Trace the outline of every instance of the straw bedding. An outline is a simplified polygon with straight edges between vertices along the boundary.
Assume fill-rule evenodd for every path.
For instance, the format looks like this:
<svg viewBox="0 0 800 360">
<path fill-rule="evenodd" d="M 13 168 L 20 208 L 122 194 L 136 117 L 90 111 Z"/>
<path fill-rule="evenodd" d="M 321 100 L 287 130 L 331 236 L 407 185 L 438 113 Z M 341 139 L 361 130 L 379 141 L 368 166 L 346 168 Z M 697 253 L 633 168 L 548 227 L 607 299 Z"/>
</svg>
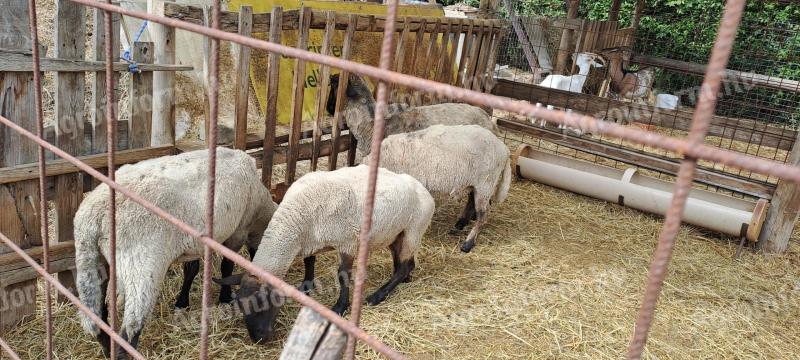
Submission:
<svg viewBox="0 0 800 360">
<path fill-rule="evenodd" d="M 629 341 L 648 266 L 662 222 L 658 217 L 522 180 L 514 181 L 508 200 L 495 209 L 472 254 L 462 254 L 458 249 L 462 237 L 446 234 L 462 208 L 459 201 L 443 200 L 420 252 L 413 282 L 400 285 L 384 304 L 365 308 L 363 327 L 381 340 L 413 358 L 431 359 L 582 358 L 619 358 Z M 796 235 L 787 255 L 773 257 L 747 251 L 735 262 L 735 239 L 715 237 L 693 227 L 682 227 L 647 348 L 647 358 L 786 358 L 800 355 L 800 329 L 795 325 L 800 312 L 800 256 Z M 147 358 L 182 359 L 198 356 L 201 279 L 197 277 L 189 311 L 177 315 L 171 308 L 181 280 L 180 267 L 173 266 L 160 301 L 142 335 L 140 349 Z M 244 357 L 277 358 L 299 307 L 290 303 L 281 310 L 278 339 L 264 345 L 252 345 L 238 315 L 225 305 L 212 307 L 210 347 L 214 359 L 234 359 Z M 54 312 L 56 358 L 101 359 L 100 347 L 81 330 L 74 307 L 60 304 Z M 38 315 L 5 336 L 23 358 L 38 359 L 44 357 L 42 306 Z M 337 258 L 331 253 L 319 257 L 317 272 L 323 285 L 313 296 L 324 304 L 333 305 L 338 290 L 334 280 Z M 391 262 L 388 251 L 378 251 L 370 260 L 367 293 L 373 291 L 390 277 Z M 300 284 L 303 268 L 299 261 L 288 275 L 288 282 Z M 361 344 L 358 358 L 379 358 L 377 354 Z"/>
</svg>

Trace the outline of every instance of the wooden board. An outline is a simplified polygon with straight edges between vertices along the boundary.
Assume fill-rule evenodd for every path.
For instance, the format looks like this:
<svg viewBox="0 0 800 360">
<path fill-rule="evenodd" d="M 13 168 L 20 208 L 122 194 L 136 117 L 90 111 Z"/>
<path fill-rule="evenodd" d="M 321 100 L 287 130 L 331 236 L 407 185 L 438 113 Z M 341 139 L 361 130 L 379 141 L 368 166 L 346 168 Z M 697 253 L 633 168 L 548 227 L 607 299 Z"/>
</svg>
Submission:
<svg viewBox="0 0 800 360">
<path fill-rule="evenodd" d="M 234 114 L 234 148 L 244 150 L 246 145 L 247 125 L 247 119 L 249 100 L 250 81 L 249 77 L 250 69 L 250 57 L 251 51 L 250 47 L 239 45 L 235 45 L 238 50 L 236 53 L 235 85 Z M 246 6 L 241 6 L 239 14 L 239 35 L 250 37 L 252 34 L 252 20 L 253 12 L 252 7 Z"/>
<path fill-rule="evenodd" d="M 277 107 L 280 67 L 280 55 L 276 53 L 268 53 L 268 69 L 266 102 L 265 121 L 265 132 L 263 142 L 263 149 L 272 149 L 274 145 L 274 140 L 276 131 L 277 117 Z M 269 36 L 269 41 L 277 44 L 281 44 L 281 31 L 278 30 L 282 28 L 282 7 L 273 7 L 271 15 L 271 24 Z M 273 158 L 273 152 L 268 152 L 264 158 L 264 166 L 262 170 L 262 183 L 270 190 L 271 185 Z"/>
<path fill-rule="evenodd" d="M 148 148 L 118 151 L 115 155 L 114 164 L 121 165 L 135 163 L 144 160 L 157 157 L 171 155 L 175 154 L 175 148 L 171 145 L 164 145 L 155 147 Z M 0 168 L 0 184 L 5 184 L 18 182 L 26 180 L 38 179 L 38 163 L 30 163 L 11 167 Z M 46 175 L 51 176 L 68 174 L 72 174 L 80 172 L 78 168 L 64 159 L 46 161 Z M 106 153 L 78 157 L 78 159 L 84 162 L 95 169 L 103 169 L 107 162 Z"/>
<path fill-rule="evenodd" d="M 95 61 L 75 60 L 48 58 L 41 57 L 40 62 L 40 67 L 41 71 L 65 72 L 105 72 L 105 61 Z M 4 49 L 0 51 L 0 71 L 23 72 L 28 72 L 32 71 L 32 60 L 30 52 L 10 52 Z M 163 71 L 173 72 L 176 71 L 189 71 L 195 69 L 191 66 L 141 63 L 136 65 L 142 72 Z M 121 62 L 115 62 L 112 70 L 121 72 L 129 70 L 129 64 Z"/>
<path fill-rule="evenodd" d="M 289 151 L 287 159 L 285 182 L 291 186 L 295 178 L 296 167 L 299 139 L 299 135 L 301 131 L 303 102 L 304 98 L 304 89 L 306 69 L 306 62 L 301 59 L 296 59 L 295 63 L 293 83 L 292 110 L 292 116 L 290 124 L 290 130 Z M 310 18 L 310 8 L 304 8 L 301 10 L 300 21 L 301 23 L 300 34 L 298 38 L 297 49 L 307 50 Z"/>
<path fill-rule="evenodd" d="M 330 73 L 330 67 L 325 65 L 321 65 L 320 70 L 320 85 L 317 87 L 318 93 L 317 97 L 318 101 L 317 105 L 313 131 L 311 167 L 311 171 L 316 171 L 320 152 L 320 147 L 322 131 L 322 120 L 325 115 L 329 91 Z M 328 21 L 321 49 L 321 54 L 326 55 L 330 54 L 331 43 L 334 34 L 335 18 L 333 12 L 328 12 Z"/>
<path fill-rule="evenodd" d="M 4 287 L 37 278 L 39 275 L 29 264 L 16 253 L 0 254 L 0 287 Z M 70 240 L 49 246 L 49 258 L 51 262 L 51 271 L 56 272 L 74 269 L 74 241 Z M 43 265 L 43 258 L 44 248 L 40 246 L 31 248 L 25 250 L 26 254 L 33 258 L 38 264 Z"/>
<path fill-rule="evenodd" d="M 297 317 L 290 333 L 285 343 L 280 359 L 285 360 L 307 359 L 311 360 L 332 359 L 340 359 L 345 346 L 347 342 L 347 335 L 326 319 L 314 311 L 307 307 L 303 307 Z"/>
<path fill-rule="evenodd" d="M 342 111 L 344 101 L 345 91 L 348 83 L 349 75 L 347 71 L 342 70 L 340 73 L 340 79 L 336 95 L 337 99 L 334 114 L 331 125 L 332 129 L 331 138 L 334 144 L 333 150 L 329 157 L 329 170 L 334 170 L 337 168 L 338 156 L 338 144 L 341 140 L 340 125 L 344 121 Z M 346 29 L 343 44 L 342 55 L 341 59 L 350 60 L 352 55 L 353 39 L 358 22 L 358 18 L 354 13 L 350 17 L 350 26 Z"/>
<path fill-rule="evenodd" d="M 129 94 L 130 98 L 130 149 L 149 147 L 151 142 L 152 121 L 153 109 L 152 105 L 153 91 L 153 73 L 133 73 L 131 77 Z M 132 53 L 133 61 L 148 63 L 153 61 L 153 53 L 154 45 L 150 42 L 136 42 L 133 47 Z"/>
<path fill-rule="evenodd" d="M 152 119 L 151 146 L 174 144 L 175 140 L 175 73 L 167 71 L 153 73 L 153 93 L 152 106 L 153 110 Z M 154 62 L 158 65 L 170 65 L 176 63 L 176 33 L 174 28 L 153 23 L 149 23 L 149 30 L 154 46 Z M 157 15 L 164 15 L 164 2 L 160 0 L 148 0 L 148 10 Z"/>
<path fill-rule="evenodd" d="M 778 185 L 773 197 L 766 219 L 763 225 L 758 244 L 765 252 L 774 253 L 781 253 L 786 250 L 800 213 L 800 188 L 797 183 L 789 181 L 781 180 Z M 800 142 L 795 142 L 795 145 L 791 151 L 787 160 L 787 165 L 796 166 L 800 166 Z"/>
<path fill-rule="evenodd" d="M 625 163 L 638 166 L 645 169 L 657 171 L 676 176 L 679 166 L 678 160 L 628 150 L 615 146 L 606 145 L 589 139 L 567 136 L 561 133 L 514 121 L 503 119 L 497 119 L 498 126 L 503 128 L 525 133 L 556 144 Z M 743 178 L 722 174 L 706 168 L 698 167 L 695 177 L 696 182 L 735 191 L 762 198 L 768 199 L 772 197 L 774 187 L 760 183 L 756 183 Z"/>
<path fill-rule="evenodd" d="M 166 3 L 165 8 L 165 16 L 178 19 L 196 24 L 203 24 L 203 11 L 201 7 L 172 3 Z M 361 31 L 384 32 L 385 16 L 374 16 L 374 24 L 370 27 L 369 15 L 356 15 L 359 24 L 356 30 Z M 227 32 L 238 32 L 238 16 L 236 12 L 221 11 L 220 29 Z M 287 10 L 282 13 L 282 30 L 298 30 L 300 14 L 298 10 Z M 415 16 L 411 18 L 410 30 L 415 31 L 421 28 L 426 32 L 433 31 L 435 20 L 439 17 L 429 17 Z M 253 32 L 258 33 L 268 32 L 270 28 L 271 17 L 270 13 L 256 13 L 253 18 Z M 326 25 L 326 10 L 311 10 L 310 29 L 324 29 Z M 350 14 L 339 12 L 336 16 L 336 29 L 345 30 L 351 21 Z M 499 28 L 508 24 L 505 20 L 495 19 L 469 19 L 471 23 L 486 25 L 492 24 Z M 395 24 L 395 31 L 402 31 L 403 24 L 397 20 Z"/>
<path fill-rule="evenodd" d="M 92 102 L 91 121 L 92 135 L 91 148 L 88 153 L 94 154 L 107 152 L 107 135 L 106 106 L 109 100 L 106 95 L 106 76 L 105 72 L 97 72 L 92 83 Z M 99 10 L 95 10 L 93 26 L 95 30 L 93 40 L 93 45 L 95 54 L 94 59 L 98 61 L 105 61 L 105 40 L 104 21 L 104 12 Z M 112 55 L 115 59 L 119 58 L 120 40 L 120 15 L 112 13 Z M 119 75 L 115 73 L 113 79 L 116 89 L 119 85 Z M 119 95 L 114 93 L 113 102 L 115 107 L 117 107 Z"/>
<path fill-rule="evenodd" d="M 684 131 L 688 131 L 692 120 L 693 112 L 681 110 L 669 110 L 657 108 L 651 106 L 620 101 L 587 94 L 580 94 L 511 81 L 506 79 L 498 79 L 492 93 L 496 95 L 509 97 L 535 103 L 539 102 L 563 108 L 567 108 L 609 121 L 624 123 L 636 121 L 651 125 Z M 796 131 L 773 126 L 760 122 L 744 119 L 736 119 L 718 116 L 713 116 L 710 124 L 708 135 L 785 150 L 791 149 L 797 135 Z"/>
<path fill-rule="evenodd" d="M 83 127 L 86 116 L 84 111 L 85 93 L 85 73 L 66 73 L 58 72 L 56 76 L 55 110 L 56 124 L 56 145 L 71 155 L 83 155 Z M 76 19 L 86 19 L 86 7 L 66 0 L 58 0 L 57 4 L 55 45 L 55 57 L 62 59 L 81 60 L 85 59 L 86 28 L 85 21 L 76 21 Z M 57 176 L 55 184 L 55 211 L 56 215 L 54 239 L 56 243 L 67 241 L 73 238 L 73 219 L 83 197 L 83 182 L 81 174 L 74 173 Z M 71 273 L 59 273 L 58 280 L 68 288 L 74 289 L 74 278 Z M 67 301 L 60 294 L 61 301 Z"/>
</svg>

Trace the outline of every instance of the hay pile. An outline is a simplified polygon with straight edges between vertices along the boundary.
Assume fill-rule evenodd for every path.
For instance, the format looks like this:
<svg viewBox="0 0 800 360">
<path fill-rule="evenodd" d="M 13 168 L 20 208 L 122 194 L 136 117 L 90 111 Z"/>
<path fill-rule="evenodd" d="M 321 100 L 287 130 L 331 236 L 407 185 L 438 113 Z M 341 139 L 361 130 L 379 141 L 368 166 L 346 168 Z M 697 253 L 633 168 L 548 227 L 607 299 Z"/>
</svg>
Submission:
<svg viewBox="0 0 800 360">
<path fill-rule="evenodd" d="M 446 235 L 461 209 L 460 202 L 444 201 L 437 212 L 420 254 L 413 282 L 401 285 L 383 305 L 365 308 L 364 329 L 413 358 L 614 358 L 618 358 L 628 343 L 661 220 L 639 212 L 523 180 L 514 182 L 508 200 L 495 210 L 473 253 L 463 254 L 458 249 L 462 236 Z M 769 257 L 746 251 L 738 262 L 732 259 L 737 244 L 733 239 L 716 237 L 686 226 L 681 231 L 646 353 L 649 358 L 744 357 L 781 358 L 800 352 L 800 329 L 795 325 L 800 312 L 800 256 L 796 235 L 788 255 Z M 197 357 L 199 330 L 200 277 L 196 281 L 189 311 L 176 317 L 172 305 L 179 288 L 180 267 L 173 267 L 160 301 L 142 336 L 140 348 L 148 358 L 180 359 Z M 245 357 L 276 358 L 299 308 L 293 303 L 281 310 L 278 339 L 262 347 L 251 344 L 239 318 L 226 307 L 213 307 L 210 347 L 213 358 L 230 359 Z M 73 307 L 64 305 L 55 309 L 55 348 L 58 358 L 100 359 L 102 353 L 92 338 L 82 333 Z M 44 358 L 42 341 L 44 320 L 40 314 L 5 337 L 23 358 Z M 313 297 L 331 306 L 336 300 L 335 270 L 338 262 L 332 253 L 320 256 L 317 271 L 324 285 Z M 391 263 L 387 250 L 371 257 L 367 292 L 372 292 L 389 278 Z M 289 273 L 289 282 L 299 284 L 303 276 L 300 262 Z M 379 358 L 374 352 L 361 345 L 360 358 Z"/>
</svg>

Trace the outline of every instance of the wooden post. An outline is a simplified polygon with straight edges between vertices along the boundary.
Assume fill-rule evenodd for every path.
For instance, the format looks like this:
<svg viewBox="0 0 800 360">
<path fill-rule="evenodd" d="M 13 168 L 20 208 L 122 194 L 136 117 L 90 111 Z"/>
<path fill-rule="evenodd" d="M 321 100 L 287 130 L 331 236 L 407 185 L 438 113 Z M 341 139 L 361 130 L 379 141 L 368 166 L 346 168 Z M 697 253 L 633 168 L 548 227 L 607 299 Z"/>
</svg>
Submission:
<svg viewBox="0 0 800 360">
<path fill-rule="evenodd" d="M 468 23 L 468 28 L 464 36 L 461 49 L 460 54 L 459 62 L 457 66 L 457 73 L 456 77 L 455 86 L 465 87 L 465 80 L 464 80 L 467 62 L 468 54 L 471 48 L 473 31 L 475 25 L 473 20 L 466 20 Z"/>
<path fill-rule="evenodd" d="M 320 78 L 317 84 L 317 99 L 318 99 L 313 131 L 311 167 L 311 171 L 316 171 L 319 159 L 322 130 L 322 119 L 326 112 L 327 99 L 329 94 L 330 72 L 330 67 L 325 65 L 320 65 Z M 326 14 L 326 27 L 320 54 L 329 55 L 332 41 L 334 36 L 336 23 L 335 18 L 335 13 L 329 10 Z"/>
<path fill-rule="evenodd" d="M 633 29 L 634 34 L 638 29 L 643 11 L 645 6 L 645 0 L 637 0 L 632 20 L 631 26 Z"/>
<path fill-rule="evenodd" d="M 757 244 L 764 252 L 771 253 L 782 253 L 787 249 L 789 241 L 800 213 L 800 185 L 790 181 L 780 180 L 772 199 L 770 207 Z M 800 166 L 800 134 L 798 136 L 787 159 L 787 165 Z"/>
<path fill-rule="evenodd" d="M 523 53 L 533 73 L 537 75 L 539 66 L 538 62 L 533 52 L 531 44 L 518 16 L 516 16 L 513 6 L 510 0 L 504 0 L 504 3 L 512 23 L 512 26 L 523 50 Z"/>
<path fill-rule="evenodd" d="M 39 201 L 38 190 L 38 180 L 31 180 L 8 185 L 0 185 L 0 230 L 24 249 L 41 244 L 39 219 L 34 210 Z M 0 72 L 0 115 L 10 119 L 27 130 L 35 132 L 36 128 L 33 81 L 32 72 Z M 0 0 L 0 48 L 31 51 L 31 42 L 28 19 L 28 6 L 26 1 L 16 0 Z M 36 281 L 32 280 L 6 287 L 0 287 L 0 335 L 21 320 L 35 312 L 36 306 Z M 35 144 L 3 126 L 0 126 L 0 166 L 11 166 L 35 162 L 38 156 L 38 151 Z M 6 246 L 0 246 L 0 254 L 10 252 Z"/>
<path fill-rule="evenodd" d="M 103 153 L 107 151 L 107 126 L 105 113 L 107 104 L 106 89 L 106 76 L 105 72 L 96 72 L 92 87 L 93 104 L 91 116 L 92 130 L 92 154 Z M 95 61 L 105 61 L 105 49 L 104 12 L 99 10 L 95 10 L 94 17 L 94 36 L 93 40 L 94 54 Z M 115 61 L 119 58 L 120 40 L 120 15 L 112 12 L 112 55 Z M 114 73 L 113 78 L 117 89 L 119 85 L 119 75 Z M 115 93 L 113 106 L 116 111 L 119 98 Z"/>
<path fill-rule="evenodd" d="M 571 54 L 571 49 L 570 45 L 574 33 L 573 29 L 565 28 L 562 32 L 557 58 L 555 72 L 563 75 L 566 69 L 566 64 Z M 578 11 L 580 3 L 580 0 L 564 0 L 568 2 L 568 9 L 566 17 L 568 19 L 573 19 L 577 18 Z"/>
<path fill-rule="evenodd" d="M 237 53 L 235 86 L 234 133 L 234 149 L 245 150 L 246 145 L 247 125 L 247 120 L 249 97 L 250 83 L 249 79 L 250 69 L 250 56 L 251 50 L 248 46 L 237 45 L 238 50 Z M 241 6 L 239 12 L 239 27 L 238 31 L 239 35 L 251 37 L 253 21 L 253 11 L 251 6 Z"/>
<path fill-rule="evenodd" d="M 152 126 L 151 145 L 155 146 L 175 144 L 175 73 L 170 71 L 153 72 Z M 175 28 L 149 22 L 149 29 L 154 47 L 154 64 L 175 64 L 176 60 Z M 164 16 L 164 0 L 148 0 L 149 13 Z"/>
<path fill-rule="evenodd" d="M 479 6 L 479 10 L 477 16 L 479 18 L 484 18 L 486 19 L 495 18 L 497 6 L 498 6 L 498 0 L 480 0 Z"/>
<path fill-rule="evenodd" d="M 264 157 L 262 163 L 262 183 L 270 190 L 272 181 L 271 182 L 274 153 L 273 149 L 275 140 L 277 117 L 277 108 L 279 77 L 280 59 L 280 55 L 271 51 L 268 55 L 267 88 L 265 111 L 265 132 L 263 144 Z M 282 18 L 283 14 L 282 7 L 273 7 L 271 14 L 271 21 L 269 33 L 269 41 L 277 44 L 281 44 L 282 22 Z"/>
<path fill-rule="evenodd" d="M 285 180 L 287 186 L 292 184 L 295 178 L 300 133 L 302 129 L 304 92 L 305 86 L 306 62 L 301 59 L 296 59 L 295 63 L 292 93 L 292 117 L 290 123 L 290 136 L 289 138 Z M 300 12 L 300 27 L 297 48 L 305 50 L 307 48 L 311 17 L 311 8 L 303 7 Z"/>
<path fill-rule="evenodd" d="M 84 108 L 85 96 L 85 72 L 71 73 L 59 72 L 56 76 L 55 110 L 56 126 L 56 146 L 73 155 L 83 154 L 82 148 L 84 137 L 83 129 L 85 116 Z M 55 54 L 56 58 L 85 60 L 85 40 L 86 32 L 85 23 L 86 11 L 84 6 L 64 0 L 58 0 L 57 5 L 55 44 Z M 80 174 L 59 175 L 56 179 L 56 215 L 55 238 L 56 242 L 70 241 L 73 237 L 73 219 L 83 196 L 83 184 Z M 71 272 L 59 273 L 59 281 L 68 288 L 74 288 L 74 280 Z M 63 302 L 67 299 L 59 297 Z"/>
<path fill-rule="evenodd" d="M 342 113 L 343 104 L 345 96 L 345 91 L 348 83 L 349 75 L 347 71 L 342 70 L 340 73 L 340 79 L 336 94 L 337 98 L 335 112 L 332 120 L 331 139 L 332 143 L 331 152 L 329 156 L 329 170 L 336 170 L 338 163 L 338 149 L 340 138 L 340 123 L 344 121 Z M 358 14 L 350 14 L 344 38 L 341 58 L 347 60 L 351 58 L 353 39 L 358 22 Z M 356 145 L 351 136 L 351 147 Z"/>
<path fill-rule="evenodd" d="M 621 5 L 622 0 L 612 0 L 612 3 L 611 3 L 609 12 L 608 21 L 613 22 L 614 22 L 618 21 L 619 17 L 619 13 Z"/>
<path fill-rule="evenodd" d="M 140 72 L 131 75 L 129 96 L 130 112 L 130 129 L 129 133 L 130 139 L 130 149 L 149 147 L 151 138 L 153 109 L 152 105 L 153 83 L 153 72 Z M 135 42 L 133 47 L 132 54 L 133 61 L 137 63 L 152 63 L 153 59 L 153 43 L 149 42 Z"/>
<path fill-rule="evenodd" d="M 347 335 L 339 328 L 314 311 L 307 307 L 303 307 L 298 315 L 291 332 L 287 339 L 279 360 L 301 359 L 318 360 L 328 360 L 341 359 L 343 351 L 347 341 Z"/>
</svg>

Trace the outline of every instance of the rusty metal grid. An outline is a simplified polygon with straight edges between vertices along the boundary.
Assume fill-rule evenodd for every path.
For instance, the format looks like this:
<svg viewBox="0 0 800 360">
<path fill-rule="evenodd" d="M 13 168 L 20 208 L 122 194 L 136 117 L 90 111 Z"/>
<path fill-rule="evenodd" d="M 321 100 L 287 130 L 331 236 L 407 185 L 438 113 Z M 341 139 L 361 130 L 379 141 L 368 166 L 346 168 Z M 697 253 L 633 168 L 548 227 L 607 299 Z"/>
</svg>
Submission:
<svg viewBox="0 0 800 360">
<path fill-rule="evenodd" d="M 211 113 L 210 144 L 215 144 L 218 61 L 218 40 L 224 40 L 304 60 L 327 65 L 378 79 L 377 115 L 386 106 L 386 83 L 393 83 L 452 99 L 541 118 L 545 120 L 679 153 L 684 156 L 671 203 L 648 276 L 647 287 L 627 356 L 630 360 L 640 358 L 645 344 L 683 211 L 698 160 L 703 159 L 800 183 L 800 169 L 780 163 L 707 146 L 702 143 L 715 107 L 718 92 L 744 6 L 745 0 L 732 0 L 727 3 L 701 91 L 701 95 L 687 140 L 676 139 L 601 121 L 595 118 L 539 108 L 521 102 L 464 89 L 386 70 L 391 62 L 397 0 L 390 1 L 379 68 L 224 32 L 217 29 L 219 22 L 219 0 L 215 0 L 211 28 L 200 26 L 90 0 L 69 0 L 76 3 L 104 10 L 106 21 L 114 12 L 205 35 L 213 39 L 210 93 Z M 55 146 L 44 141 L 41 135 L 41 111 L 37 110 L 39 133 L 33 134 L 0 115 L 0 123 L 37 143 L 40 147 L 39 172 L 41 183 L 45 177 L 42 155 L 45 148 L 49 150 L 170 223 L 203 244 L 207 270 L 211 251 L 217 252 L 300 303 L 313 309 L 349 334 L 348 359 L 354 356 L 355 339 L 361 340 L 388 358 L 401 359 L 405 357 L 357 327 L 363 289 L 354 296 L 353 321 L 347 321 L 316 301 L 212 239 L 215 161 L 216 147 L 209 144 L 209 183 L 205 233 L 195 229 L 112 180 L 115 146 L 109 146 L 109 177 L 106 176 Z M 0 239 L 39 272 L 45 280 L 63 294 L 135 358 L 143 358 L 114 331 L 115 320 L 112 316 L 112 326 L 106 325 L 51 275 L 4 235 L 0 233 Z M 379 155 L 377 151 L 370 165 L 370 174 L 362 222 L 356 283 L 356 289 L 362 288 L 365 276 L 367 243 L 373 205 Z M 204 273 L 203 315 L 200 358 L 206 359 L 208 324 L 208 274 Z M 110 20 L 106 22 L 106 70 L 111 73 Z M 376 132 L 383 134 L 383 117 L 376 116 Z M 114 125 L 113 107 L 107 107 L 106 115 L 110 126 Z M 382 136 L 373 136 L 372 148 L 379 151 Z M 36 21 L 35 6 L 29 8 L 32 25 Z M 108 143 L 113 144 L 115 131 L 109 128 Z M 34 55 L 34 73 L 38 73 L 39 58 Z M 10 354 L 14 353 L 0 338 L 0 345 Z M 113 221 L 115 201 L 111 201 L 109 211 Z M 107 88 L 111 88 L 114 77 L 108 77 Z M 37 95 L 37 109 L 41 109 L 41 96 Z M 31 28 L 36 49 L 35 27 Z M 40 214 L 44 211 L 44 203 L 40 201 Z M 37 81 L 36 86 L 39 92 L 41 84 Z"/>
</svg>

